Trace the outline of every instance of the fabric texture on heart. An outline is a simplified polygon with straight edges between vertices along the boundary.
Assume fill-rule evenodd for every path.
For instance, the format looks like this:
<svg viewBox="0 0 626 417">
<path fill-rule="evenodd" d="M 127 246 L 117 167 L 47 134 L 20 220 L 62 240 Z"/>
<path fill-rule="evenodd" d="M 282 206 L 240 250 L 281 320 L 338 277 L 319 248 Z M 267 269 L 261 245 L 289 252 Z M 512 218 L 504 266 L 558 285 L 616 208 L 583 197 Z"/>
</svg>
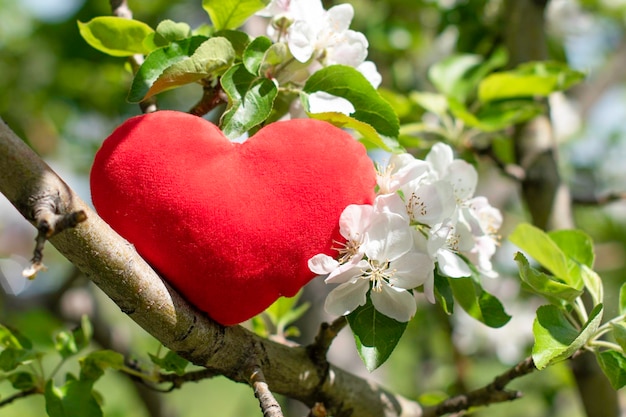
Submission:
<svg viewBox="0 0 626 417">
<path fill-rule="evenodd" d="M 221 324 L 234 325 L 259 314 L 280 296 L 293 296 L 314 277 L 307 267 L 308 259 L 318 253 L 337 254 L 331 248 L 341 239 L 338 226 L 339 214 L 350 204 L 371 204 L 374 198 L 375 170 L 363 146 L 345 132 L 325 122 L 308 119 L 297 119 L 269 124 L 242 144 L 230 142 L 215 125 L 199 117 L 176 111 L 161 111 L 130 118 L 115 130 L 105 141 L 96 155 L 90 178 L 93 204 L 102 218 L 123 237 L 135 245 L 136 249 L 168 282 L 193 304 Z"/>
</svg>

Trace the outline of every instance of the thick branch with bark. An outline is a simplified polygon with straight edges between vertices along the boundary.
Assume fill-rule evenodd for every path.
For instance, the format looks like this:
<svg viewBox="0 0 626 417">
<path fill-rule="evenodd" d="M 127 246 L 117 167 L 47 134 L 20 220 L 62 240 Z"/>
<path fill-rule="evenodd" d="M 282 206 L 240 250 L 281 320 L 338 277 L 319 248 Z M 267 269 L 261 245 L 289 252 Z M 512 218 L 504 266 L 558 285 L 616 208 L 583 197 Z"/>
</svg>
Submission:
<svg viewBox="0 0 626 417">
<path fill-rule="evenodd" d="M 240 326 L 224 327 L 214 322 L 191 306 L 158 276 L 152 268 L 137 254 L 132 245 L 119 236 L 64 183 L 37 155 L 0 120 L 0 190 L 25 218 L 37 225 L 38 220 L 33 205 L 38 199 L 53 195 L 59 202 L 57 209 L 59 215 L 82 211 L 86 214 L 87 220 L 52 237 L 50 241 L 68 260 L 74 264 L 102 290 L 132 319 L 166 346 L 191 362 L 238 382 L 249 383 L 249 374 L 245 364 L 249 363 L 250 347 L 256 346 L 257 360 L 270 391 L 299 400 L 311 407 L 322 402 L 331 415 L 368 417 L 389 416 L 416 417 L 422 414 L 421 407 L 416 403 L 388 391 L 376 384 L 360 378 L 332 365 L 321 368 L 311 359 L 305 347 L 290 347 L 259 337 Z"/>
</svg>

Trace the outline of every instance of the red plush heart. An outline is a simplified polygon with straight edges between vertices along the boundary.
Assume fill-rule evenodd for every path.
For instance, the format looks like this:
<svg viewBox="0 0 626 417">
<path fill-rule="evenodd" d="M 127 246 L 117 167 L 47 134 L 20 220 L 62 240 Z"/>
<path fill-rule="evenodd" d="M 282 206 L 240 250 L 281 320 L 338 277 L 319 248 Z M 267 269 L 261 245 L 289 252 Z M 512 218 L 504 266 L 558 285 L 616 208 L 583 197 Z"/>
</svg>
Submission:
<svg viewBox="0 0 626 417">
<path fill-rule="evenodd" d="M 307 268 L 308 259 L 318 253 L 332 254 L 333 240 L 340 240 L 338 218 L 348 204 L 370 204 L 374 197 L 375 172 L 363 146 L 345 132 L 325 122 L 308 119 L 289 120 L 268 125 L 242 144 L 230 142 L 215 125 L 199 117 L 172 111 L 160 111 L 129 119 L 114 131 L 97 154 L 91 174 L 91 186 L 93 203 L 101 217 L 126 239 L 133 243 L 140 254 L 193 304 L 224 326 L 239 323 L 261 312 L 281 296 L 292 296 L 315 276 Z"/>
</svg>

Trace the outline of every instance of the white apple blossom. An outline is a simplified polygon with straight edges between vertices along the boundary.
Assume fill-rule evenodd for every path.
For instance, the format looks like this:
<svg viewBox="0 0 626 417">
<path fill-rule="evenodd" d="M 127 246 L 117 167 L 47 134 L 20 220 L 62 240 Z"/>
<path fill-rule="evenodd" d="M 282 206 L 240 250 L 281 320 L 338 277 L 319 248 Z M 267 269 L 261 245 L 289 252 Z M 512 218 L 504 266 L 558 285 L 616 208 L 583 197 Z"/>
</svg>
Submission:
<svg viewBox="0 0 626 417">
<path fill-rule="evenodd" d="M 406 323 L 416 312 L 416 303 L 413 294 L 409 291 L 425 283 L 431 276 L 434 264 L 426 252 L 418 247 L 414 241 L 414 230 L 410 227 L 407 214 L 398 214 L 392 211 L 404 207 L 398 195 L 378 196 L 373 206 L 348 206 L 342 215 L 340 223 L 340 232 L 346 239 L 346 243 L 338 250 L 340 255 L 338 261 L 321 253 L 309 259 L 309 268 L 314 272 L 321 275 L 327 275 L 325 282 L 331 284 L 340 284 L 329 293 L 325 305 L 326 310 L 331 314 L 346 315 L 366 303 L 368 291 L 374 306 L 380 313 Z"/>
<path fill-rule="evenodd" d="M 367 56 L 368 42 L 363 34 L 349 29 L 350 24 L 354 15 L 354 10 L 351 4 L 340 4 L 325 11 L 320 0 L 272 0 L 269 5 L 257 14 L 272 18 L 272 22 L 268 27 L 268 36 L 276 42 L 286 42 L 294 58 L 298 61 L 304 63 L 310 62 L 309 70 L 310 74 L 325 66 L 339 64 L 353 67 L 360 71 L 376 89 L 380 85 L 381 77 L 376 68 L 374 63 L 365 60 Z"/>
<path fill-rule="evenodd" d="M 348 206 L 342 215 L 340 221 L 340 232 L 347 242 L 337 249 L 338 255 L 334 258 L 324 254 L 317 255 L 309 260 L 309 268 L 315 273 L 326 276 L 325 283 L 339 284 L 327 297 L 325 307 L 330 314 L 346 315 L 367 302 L 368 293 L 374 307 L 383 314 L 402 322 L 407 321 L 415 314 L 416 305 L 412 290 L 422 286 L 425 297 L 434 303 L 434 267 L 444 276 L 458 278 L 472 275 L 473 268 L 488 277 L 497 276 L 490 261 L 497 247 L 497 232 L 502 223 L 501 213 L 489 204 L 486 197 L 474 197 L 478 178 L 477 173 L 471 164 L 455 158 L 452 149 L 444 144 L 435 144 L 424 160 L 418 160 L 408 153 L 391 155 L 387 164 L 377 168 L 377 196 L 372 206 Z"/>
</svg>

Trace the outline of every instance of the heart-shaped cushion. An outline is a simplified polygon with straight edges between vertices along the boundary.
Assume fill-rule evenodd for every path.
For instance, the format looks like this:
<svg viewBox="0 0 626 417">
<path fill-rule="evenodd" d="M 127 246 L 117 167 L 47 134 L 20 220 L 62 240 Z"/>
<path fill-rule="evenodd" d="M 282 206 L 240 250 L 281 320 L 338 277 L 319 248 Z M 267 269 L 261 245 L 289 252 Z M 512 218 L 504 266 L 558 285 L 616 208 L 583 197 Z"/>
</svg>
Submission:
<svg viewBox="0 0 626 417">
<path fill-rule="evenodd" d="M 225 325 L 240 323 L 263 311 L 280 296 L 293 296 L 314 277 L 307 267 L 308 259 L 318 253 L 332 254 L 331 250 L 341 238 L 338 229 L 339 215 L 350 204 L 369 204 L 374 200 L 375 170 L 363 146 L 342 130 L 322 121 L 300 119 L 271 123 L 242 144 L 230 142 L 215 125 L 199 117 L 176 111 L 160 111 L 129 119 L 115 130 L 105 141 L 96 156 L 91 173 L 92 200 L 97 211 L 119 234 L 135 245 L 138 252 L 170 283 L 192 303 L 215 320 Z"/>
</svg>

